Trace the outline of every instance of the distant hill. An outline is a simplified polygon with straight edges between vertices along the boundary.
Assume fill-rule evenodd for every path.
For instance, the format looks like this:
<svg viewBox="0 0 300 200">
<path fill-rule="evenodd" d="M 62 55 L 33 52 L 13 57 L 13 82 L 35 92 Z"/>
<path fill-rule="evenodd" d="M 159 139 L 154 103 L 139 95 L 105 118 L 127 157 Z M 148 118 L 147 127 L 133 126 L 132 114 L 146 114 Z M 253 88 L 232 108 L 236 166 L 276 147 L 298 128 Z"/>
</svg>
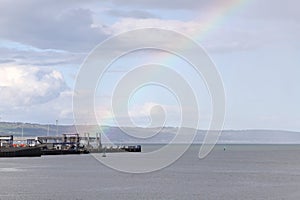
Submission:
<svg viewBox="0 0 300 200">
<path fill-rule="evenodd" d="M 39 124 L 21 123 L 20 123 L 0 122 L 0 134 L 3 135 L 9 135 L 20 136 L 22 133 L 22 127 L 24 136 L 43 136 L 48 134 L 49 135 L 56 135 L 57 131 L 56 132 L 57 128 L 56 125 L 43 125 Z M 59 134 L 67 132 L 76 132 L 74 126 L 58 126 Z"/>
<path fill-rule="evenodd" d="M 129 134 L 124 133 L 123 129 L 116 127 L 104 126 L 100 127 L 95 125 L 83 125 L 76 127 L 72 125 L 60 125 L 56 127 L 56 125 L 47 125 L 24 123 L 20 123 L 0 122 L 0 135 L 7 135 L 22 136 L 22 126 L 23 128 L 23 135 L 26 137 L 47 136 L 46 135 L 52 136 L 57 135 L 57 129 L 58 131 L 58 135 L 65 133 L 75 133 L 79 130 L 79 133 L 88 133 L 92 136 L 100 132 L 106 136 L 115 143 L 169 143 L 174 137 L 177 131 L 177 128 L 170 127 L 160 128 L 141 128 L 137 127 L 127 128 L 126 129 Z M 223 130 L 217 143 L 250 144 L 300 144 L 300 132 L 285 131 L 277 130 Z M 205 130 L 197 130 L 197 134 L 193 143 L 202 143 L 204 139 L 206 132 Z M 137 136 L 141 137 L 140 139 L 132 136 Z M 144 137 L 147 139 L 142 139 Z"/>
</svg>

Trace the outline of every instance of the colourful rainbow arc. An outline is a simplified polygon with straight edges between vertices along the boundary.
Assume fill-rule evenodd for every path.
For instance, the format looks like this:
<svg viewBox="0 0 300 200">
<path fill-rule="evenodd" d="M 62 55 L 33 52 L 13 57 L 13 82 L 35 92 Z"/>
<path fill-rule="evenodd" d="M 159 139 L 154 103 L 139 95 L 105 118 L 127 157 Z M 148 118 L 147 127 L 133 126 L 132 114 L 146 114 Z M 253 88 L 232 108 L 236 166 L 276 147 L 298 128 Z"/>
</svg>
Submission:
<svg viewBox="0 0 300 200">
<path fill-rule="evenodd" d="M 212 31 L 223 25 L 231 15 L 235 14 L 238 11 L 244 8 L 250 0 L 220 0 L 218 5 L 215 4 L 211 5 L 208 12 L 209 14 L 203 17 L 202 15 L 200 22 L 198 22 L 201 23 L 201 30 L 196 30 L 193 34 L 189 36 L 197 42 L 201 42 L 208 34 L 212 33 Z M 101 132 L 105 134 L 105 132 L 109 131 L 109 126 L 105 126 L 107 124 L 100 124 L 103 125 L 96 130 L 87 130 L 87 131 L 92 133 L 99 132 L 100 129 L 102 131 Z M 105 116 L 101 115 L 101 120 L 103 123 L 112 122 L 112 116 L 109 114 Z"/>
</svg>

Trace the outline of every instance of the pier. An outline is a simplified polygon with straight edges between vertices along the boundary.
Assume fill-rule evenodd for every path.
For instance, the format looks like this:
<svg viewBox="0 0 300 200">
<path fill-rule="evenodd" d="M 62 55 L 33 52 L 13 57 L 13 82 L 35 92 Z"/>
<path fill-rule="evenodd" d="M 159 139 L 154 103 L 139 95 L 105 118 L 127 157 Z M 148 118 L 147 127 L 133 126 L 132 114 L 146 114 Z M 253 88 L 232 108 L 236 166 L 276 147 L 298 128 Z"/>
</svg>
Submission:
<svg viewBox="0 0 300 200">
<path fill-rule="evenodd" d="M 6 136 L 0 136 L 1 140 L 0 139 L 1 147 L 2 151 L 7 150 L 9 146 L 10 151 L 17 150 L 13 148 L 27 148 L 29 147 L 34 148 L 38 147 L 41 151 L 41 155 L 53 155 L 76 154 L 99 153 L 129 152 L 141 152 L 142 150 L 141 145 L 115 145 L 111 146 L 107 145 L 102 145 L 101 140 L 101 134 L 97 134 L 93 137 L 90 137 L 90 134 L 86 133 L 82 136 L 77 133 L 65 133 L 60 136 L 49 136 L 27 137 L 13 137 L 12 135 Z"/>
</svg>

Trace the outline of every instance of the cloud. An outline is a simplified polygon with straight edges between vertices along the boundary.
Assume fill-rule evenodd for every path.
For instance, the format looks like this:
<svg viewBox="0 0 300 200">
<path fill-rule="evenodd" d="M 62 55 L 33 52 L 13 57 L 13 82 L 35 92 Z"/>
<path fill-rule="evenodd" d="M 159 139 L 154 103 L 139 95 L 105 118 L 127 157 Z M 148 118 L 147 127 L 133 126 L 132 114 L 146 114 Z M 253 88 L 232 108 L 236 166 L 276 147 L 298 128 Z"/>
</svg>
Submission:
<svg viewBox="0 0 300 200">
<path fill-rule="evenodd" d="M 109 2 L 105 1 L 100 4 L 93 0 L 85 1 L 72 1 L 72 4 L 64 0 L 54 4 L 53 1 L 45 0 L 46 1 L 27 0 L 22 2 L 13 0 L 2 0 L 0 7 L 0 37 L 10 40 L 42 49 L 60 49 L 69 51 L 84 52 L 88 52 L 100 42 L 115 33 L 123 32 L 138 27 L 156 27 L 167 28 L 183 32 L 193 36 L 202 32 L 207 28 L 203 25 L 211 14 L 217 13 L 214 9 L 225 7 L 223 0 L 201 1 L 192 0 L 184 1 L 176 0 L 171 2 L 154 0 L 150 1 L 128 0 L 129 1 L 114 0 Z M 223 50 L 226 46 L 230 49 L 240 48 L 245 49 L 256 45 L 255 39 L 258 35 L 260 40 L 268 39 L 268 37 L 278 33 L 282 33 L 286 27 L 281 25 L 287 23 L 287 19 L 293 22 L 299 21 L 300 15 L 297 9 L 299 5 L 298 1 L 292 0 L 283 4 L 278 0 L 274 1 L 259 1 L 247 2 L 229 15 L 238 17 L 243 20 L 243 24 L 248 24 L 252 25 L 248 27 L 243 27 L 242 23 L 231 22 L 228 26 L 230 31 L 217 30 L 218 34 L 208 34 L 216 36 L 207 39 L 209 43 L 216 41 Z M 175 17 L 178 9 L 190 11 L 192 19 L 188 20 Z M 105 15 L 115 16 L 122 19 L 109 26 L 103 23 L 104 19 L 110 17 Z M 237 0 L 230 0 L 227 5 L 239 5 Z M 276 18 L 278 24 L 269 25 L 269 21 L 274 21 Z M 157 19 L 159 14 L 159 17 L 172 19 L 174 20 L 167 20 Z M 168 14 L 164 15 L 164 9 L 168 9 Z M 254 25 L 263 23 L 264 27 Z M 257 21 L 259 17 L 265 21 Z M 27 12 L 34 9 L 37 12 Z M 108 24 L 113 23 L 109 19 Z M 59 63 L 55 61 L 49 64 Z M 253 30 L 258 33 L 252 34 Z M 216 46 L 215 43 L 209 46 Z M 269 27 L 273 26 L 272 31 Z M 250 43 L 255 41 L 254 45 Z M 152 10 L 155 15 L 151 14 Z M 283 20 L 281 24 L 279 20 Z M 239 28 L 244 30 L 236 30 Z"/>
<path fill-rule="evenodd" d="M 0 107 L 4 108 L 14 107 L 27 106 L 46 103 L 60 96 L 61 93 L 67 90 L 66 84 L 61 73 L 55 70 L 35 67 L 29 66 L 17 66 L 5 65 L 0 67 Z"/>
<path fill-rule="evenodd" d="M 152 27 L 173 30 L 184 34 L 197 41 L 210 52 L 216 52 L 221 53 L 228 52 L 249 50 L 267 46 L 274 45 L 275 40 L 277 46 L 289 44 L 296 45 L 295 41 L 297 41 L 296 35 L 300 34 L 300 28 L 299 23 L 282 21 L 276 22 L 268 22 L 268 23 L 249 20 L 244 21 L 234 20 L 229 23 L 225 23 L 221 26 L 214 26 L 212 23 L 207 26 L 207 22 L 199 19 L 188 21 L 157 19 L 145 19 L 123 18 L 110 26 L 111 35 L 139 28 L 147 28 Z"/>
<path fill-rule="evenodd" d="M 244 49 L 246 44 L 250 45 L 252 41 L 251 38 L 252 34 L 235 29 L 228 29 L 230 30 L 222 29 L 216 30 L 211 34 L 209 34 L 206 38 L 201 36 L 205 36 L 208 30 L 205 26 L 201 21 L 189 21 L 185 22 L 178 20 L 149 19 L 140 19 L 128 18 L 124 18 L 114 23 L 110 28 L 112 35 L 126 31 L 141 28 L 147 28 L 152 27 L 166 29 L 176 31 L 180 33 L 184 34 L 195 40 L 199 42 L 211 51 L 218 51 L 238 49 Z M 243 41 L 245 40 L 249 40 L 245 43 Z"/>
<path fill-rule="evenodd" d="M 0 64 L 7 63 L 11 63 L 16 61 L 13 59 L 0 59 Z"/>
<path fill-rule="evenodd" d="M 290 75 L 284 77 L 280 67 L 285 66 L 284 70 L 296 76 L 297 66 L 297 55 L 290 55 L 297 52 L 299 48 L 300 22 L 299 1 L 294 0 L 280 1 L 282 0 L 251 1 L 229 0 L 225 4 L 223 0 L 181 0 L 169 1 L 123 0 L 101 1 L 89 0 L 83 1 L 75 0 L 71 2 L 67 0 L 56 1 L 50 0 L 28 0 L 24 1 L 10 0 L 1 0 L 0 8 L 0 114 L 4 120 L 37 121 L 41 122 L 58 119 L 72 119 L 72 94 L 68 89 L 65 82 L 72 86 L 74 79 L 70 80 L 68 74 L 74 75 L 80 64 L 89 51 L 99 43 L 109 36 L 132 29 L 147 27 L 157 27 L 179 31 L 198 41 L 210 53 L 224 53 L 225 61 L 220 60 L 220 66 L 224 66 L 224 81 L 227 76 L 229 92 L 246 82 L 252 83 L 253 79 L 247 80 L 252 71 L 256 73 L 269 66 L 273 68 L 268 70 L 269 75 L 260 81 L 256 75 L 256 85 L 250 84 L 246 92 L 252 91 L 251 96 L 257 97 L 267 84 L 271 90 L 275 88 L 278 94 L 262 93 L 262 99 L 270 101 L 261 105 L 266 116 L 275 114 L 279 104 L 296 105 L 297 96 L 297 78 Z M 247 119 L 240 116 L 240 107 L 236 105 L 242 101 L 249 102 L 247 98 L 240 98 L 244 93 L 239 91 L 234 105 L 238 108 L 238 114 L 233 125 L 240 124 L 240 127 L 248 127 L 248 122 L 253 122 L 252 127 L 259 127 L 261 122 L 252 119 L 253 115 L 249 111 L 243 112 Z M 132 117 L 142 124 L 149 121 L 149 105 L 140 105 L 135 109 L 131 110 Z M 291 122 L 291 127 L 296 127 L 293 119 L 298 117 L 293 107 L 289 109 L 279 106 L 281 113 L 287 113 L 285 126 Z M 285 61 L 278 65 L 280 69 L 280 76 L 273 80 L 274 75 L 274 65 L 280 63 L 280 59 Z M 101 117 L 111 119 L 113 115 L 103 108 L 100 112 Z M 230 12 L 223 13 L 222 7 L 225 7 L 231 3 L 240 7 L 231 7 Z M 243 71 L 252 70 L 244 75 L 242 72 L 236 73 L 237 80 L 232 74 L 237 68 Z M 278 124 L 276 119 L 269 119 L 270 126 Z M 232 57 L 231 52 L 239 53 L 244 55 Z M 229 69 L 231 64 L 239 67 Z M 121 48 L 120 43 L 116 43 L 116 48 Z M 117 69 L 110 73 L 123 72 Z M 240 2 L 247 2 L 244 4 L 234 4 Z M 271 79 L 276 84 L 270 84 Z M 296 68 L 290 69 L 291 64 Z M 176 109 L 173 113 L 177 116 Z M 245 60 L 247 56 L 252 58 Z"/>
<path fill-rule="evenodd" d="M 58 119 L 60 124 L 73 124 L 74 122 L 73 118 L 72 105 L 72 97 L 73 93 L 69 91 L 64 91 L 59 93 L 58 97 L 47 102 L 42 104 L 37 104 L 25 106 L 14 106 L 16 107 L 8 106 L 4 107 L 0 106 L 0 117 L 2 121 L 28 122 L 33 123 L 49 123 L 54 124 L 56 119 Z"/>
<path fill-rule="evenodd" d="M 300 15 L 299 10 L 300 2 L 296 0 L 288 0 L 283 2 L 280 0 L 267 0 L 263 1 L 255 0 L 254 1 L 250 1 L 245 3 L 247 9 L 243 9 L 242 12 L 237 13 L 241 16 L 245 18 L 256 19 L 260 19 L 273 21 L 288 20 L 295 21 L 299 21 L 300 19 Z"/>
<path fill-rule="evenodd" d="M 278 19 L 282 19 L 299 20 L 300 16 L 299 10 L 300 2 L 296 0 L 288 0 L 284 2 L 281 0 L 263 0 L 265 1 L 257 0 L 248 1 L 234 0 L 209 0 L 211 1 L 203 0 L 188 0 L 184 1 L 180 0 L 173 0 L 172 2 L 165 0 L 153 0 L 149 1 L 145 0 L 111 0 L 114 6 L 118 6 L 120 8 L 130 8 L 149 9 L 153 9 L 162 11 L 167 10 L 185 10 L 192 11 L 199 14 L 207 12 L 213 12 L 219 8 L 224 7 L 231 5 L 240 16 L 247 18 L 256 18 L 272 20 Z"/>
<path fill-rule="evenodd" d="M 43 2 L 35 1 L 27 1 L 21 2 L 9 1 L 1 2 L 0 11 L 0 37 L 17 42 L 33 46 L 42 49 L 61 49 L 71 51 L 89 51 L 102 40 L 107 37 L 102 26 L 93 27 L 93 13 L 90 9 L 74 7 L 71 6 L 72 4 L 67 5 L 63 3 L 60 3 L 56 6 L 48 1 Z"/>
<path fill-rule="evenodd" d="M 177 0 L 171 2 L 154 0 L 150 1 L 131 0 L 125 1 L 121 0 L 105 1 L 100 5 L 95 1 L 72 1 L 72 5 L 67 1 L 62 1 L 54 4 L 53 1 L 45 0 L 46 1 L 27 0 L 22 2 L 13 0 L 9 1 L 3 0 L 0 7 L 0 37 L 15 41 L 43 49 L 62 49 L 70 51 L 88 51 L 109 36 L 112 31 L 110 26 L 103 23 L 101 18 L 105 19 L 108 16 L 102 17 L 105 15 L 128 18 L 149 19 L 151 21 L 132 21 L 139 24 L 144 23 L 149 26 L 163 25 L 163 27 L 169 27 L 189 32 L 193 29 L 198 30 L 205 21 L 205 16 L 215 13 L 215 9 L 217 10 L 231 4 L 234 6 L 241 5 L 238 9 L 234 10 L 231 14 L 247 20 L 256 20 L 259 18 L 272 21 L 288 19 L 291 21 L 298 22 L 300 18 L 298 10 L 299 5 L 298 1 L 290 0 L 283 4 L 280 0 L 270 1 L 256 1 L 246 2 L 245 5 L 241 4 L 236 0 L 231 0 L 225 4 L 223 0 L 204 1 L 190 0 L 185 1 Z M 194 16 L 190 21 L 170 20 L 153 21 L 151 18 L 156 18 L 158 17 L 150 13 L 154 8 L 156 15 L 164 16 L 163 10 L 167 8 L 169 13 L 173 10 L 173 14 L 167 14 L 168 18 L 179 19 L 175 16 L 178 9 L 192 11 L 191 17 Z M 124 25 L 124 19 L 115 23 L 115 25 Z M 124 31 L 126 27 L 122 26 L 118 29 Z M 27 12 L 33 10 L 37 12 Z M 252 29 L 246 27 L 246 30 Z"/>
<path fill-rule="evenodd" d="M 157 16 L 150 13 L 146 11 L 140 10 L 132 10 L 128 11 L 113 9 L 106 11 L 107 14 L 112 16 L 124 18 L 139 18 L 143 19 L 150 18 L 157 18 Z"/>
<path fill-rule="evenodd" d="M 139 28 L 147 28 L 151 27 L 167 29 L 179 31 L 180 32 L 192 34 L 200 29 L 204 28 L 201 24 L 195 21 L 191 21 L 185 22 L 177 20 L 172 20 L 152 19 L 140 19 L 128 18 L 124 18 L 111 25 L 110 29 L 112 32 L 112 34 L 114 34 Z"/>
<path fill-rule="evenodd" d="M 145 0 L 129 0 L 125 1 L 121 0 L 113 0 L 109 2 L 111 2 L 115 5 L 119 6 L 128 7 L 144 8 L 151 9 L 156 9 L 163 10 L 168 9 L 166 10 L 173 9 L 177 9 L 175 10 L 181 9 L 181 10 L 185 9 L 190 10 L 196 10 L 208 4 L 211 4 L 211 2 L 221 2 L 221 0 L 214 0 L 210 1 L 200 0 L 184 0 L 186 1 L 178 0 L 173 0 L 172 2 L 165 0 L 153 0 L 149 1 Z"/>
<path fill-rule="evenodd" d="M 44 50 L 35 48 L 31 46 L 26 45 L 10 41 L 0 40 L 0 64 L 7 63 L 13 63 L 17 65 L 44 66 L 56 67 L 72 66 L 76 66 L 80 65 L 87 54 L 85 53 L 77 53 L 65 51 L 49 50 Z"/>
</svg>

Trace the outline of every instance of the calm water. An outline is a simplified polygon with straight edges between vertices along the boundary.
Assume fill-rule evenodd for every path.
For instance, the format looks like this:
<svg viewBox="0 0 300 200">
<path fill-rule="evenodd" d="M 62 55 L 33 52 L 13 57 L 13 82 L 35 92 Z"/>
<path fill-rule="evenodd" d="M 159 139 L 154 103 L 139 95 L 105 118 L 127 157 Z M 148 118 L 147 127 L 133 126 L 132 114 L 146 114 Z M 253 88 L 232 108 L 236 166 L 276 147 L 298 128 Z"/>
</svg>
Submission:
<svg viewBox="0 0 300 200">
<path fill-rule="evenodd" d="M 90 155 L 47 156 L 39 158 L 0 158 L 0 199 L 52 199 L 76 200 L 83 199 L 210 199 L 214 200 L 219 199 L 231 200 L 236 199 L 300 199 L 300 146 L 250 145 L 227 145 L 225 152 L 220 144 L 209 156 L 202 161 L 197 158 L 199 146 L 193 145 L 184 156 L 171 166 L 160 171 L 146 174 L 126 174 L 109 169 L 101 164 Z M 144 150 L 148 151 L 158 146 L 146 146 Z"/>
</svg>

